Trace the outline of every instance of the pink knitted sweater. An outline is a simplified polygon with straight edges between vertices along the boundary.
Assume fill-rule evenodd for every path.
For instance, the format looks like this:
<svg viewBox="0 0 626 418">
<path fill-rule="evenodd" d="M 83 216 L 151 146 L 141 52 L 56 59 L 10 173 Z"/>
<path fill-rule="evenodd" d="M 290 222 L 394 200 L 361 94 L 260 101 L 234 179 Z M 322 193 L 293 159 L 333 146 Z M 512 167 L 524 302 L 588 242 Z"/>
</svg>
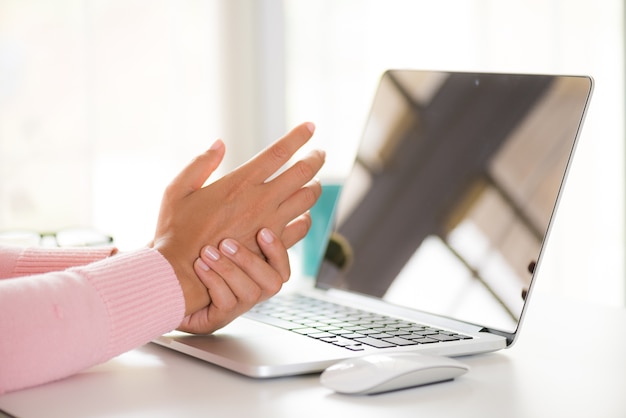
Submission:
<svg viewBox="0 0 626 418">
<path fill-rule="evenodd" d="M 160 335 L 176 328 L 184 318 L 185 304 L 181 288 L 172 268 L 157 250 L 143 249 L 130 253 L 111 256 L 113 248 L 95 249 L 21 249 L 0 246 L 0 340 L 0 393 L 16 390 L 45 383 L 65 377 L 146 343 Z"/>
</svg>

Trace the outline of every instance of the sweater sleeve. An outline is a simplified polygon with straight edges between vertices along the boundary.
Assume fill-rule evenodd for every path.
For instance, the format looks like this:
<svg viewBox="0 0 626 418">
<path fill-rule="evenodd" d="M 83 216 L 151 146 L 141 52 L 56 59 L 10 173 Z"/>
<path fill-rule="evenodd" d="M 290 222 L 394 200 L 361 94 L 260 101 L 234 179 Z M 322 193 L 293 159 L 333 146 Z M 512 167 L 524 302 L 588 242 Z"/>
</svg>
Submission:
<svg viewBox="0 0 626 418">
<path fill-rule="evenodd" d="M 0 246 L 0 279 L 38 274 L 54 271 L 60 271 L 71 267 L 83 265 L 99 260 L 103 259 L 116 253 L 117 250 L 113 247 L 71 248 L 43 248 L 37 247 L 29 248 Z"/>
<path fill-rule="evenodd" d="M 63 378 L 144 344 L 178 326 L 184 317 L 185 303 L 181 288 L 171 266 L 157 250 L 143 249 L 135 252 L 115 256 L 81 267 L 25 277 L 0 280 L 0 389 L 0 393 L 37 385 Z"/>
</svg>

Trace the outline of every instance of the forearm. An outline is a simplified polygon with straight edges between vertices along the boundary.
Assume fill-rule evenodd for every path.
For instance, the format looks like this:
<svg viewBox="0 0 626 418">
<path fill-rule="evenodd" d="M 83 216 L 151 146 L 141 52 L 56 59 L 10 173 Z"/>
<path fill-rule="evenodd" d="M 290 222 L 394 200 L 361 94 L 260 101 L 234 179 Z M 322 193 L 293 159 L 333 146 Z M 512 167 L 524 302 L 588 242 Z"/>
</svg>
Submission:
<svg viewBox="0 0 626 418">
<path fill-rule="evenodd" d="M 146 249 L 125 255 L 119 255 L 85 266 L 64 271 L 0 281 L 0 382 L 0 393 L 37 385 L 65 377 L 146 343 L 160 335 L 177 327 L 183 319 L 185 305 L 179 283 L 170 265 L 157 251 Z"/>
</svg>

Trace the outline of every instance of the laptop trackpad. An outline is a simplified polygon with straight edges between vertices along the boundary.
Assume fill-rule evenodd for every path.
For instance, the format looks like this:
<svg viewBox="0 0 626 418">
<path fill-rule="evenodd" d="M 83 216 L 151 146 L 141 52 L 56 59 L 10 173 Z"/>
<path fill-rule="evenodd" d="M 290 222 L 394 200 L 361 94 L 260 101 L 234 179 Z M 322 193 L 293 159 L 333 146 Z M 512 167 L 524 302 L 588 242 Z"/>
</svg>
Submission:
<svg viewBox="0 0 626 418">
<path fill-rule="evenodd" d="M 241 316 L 227 326 L 211 335 L 193 335 L 177 332 L 168 333 L 155 341 L 156 343 L 253 377 L 272 377 L 304 372 L 321 371 L 329 365 L 340 359 L 351 356 L 350 352 L 344 348 L 313 341 L 308 337 L 256 322 Z M 312 342 L 315 348 L 311 348 Z"/>
</svg>

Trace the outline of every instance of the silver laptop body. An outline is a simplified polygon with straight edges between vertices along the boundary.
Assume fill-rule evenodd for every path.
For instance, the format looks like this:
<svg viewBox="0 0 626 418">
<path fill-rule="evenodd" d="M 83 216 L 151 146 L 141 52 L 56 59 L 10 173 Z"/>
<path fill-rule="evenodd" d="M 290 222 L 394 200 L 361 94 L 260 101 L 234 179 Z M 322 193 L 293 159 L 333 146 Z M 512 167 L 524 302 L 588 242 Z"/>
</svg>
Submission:
<svg viewBox="0 0 626 418">
<path fill-rule="evenodd" d="M 249 376 L 262 378 L 318 372 L 341 359 L 376 352 L 416 350 L 425 353 L 452 356 L 491 352 L 512 346 L 518 336 L 546 240 L 591 94 L 593 81 L 587 76 L 476 73 L 409 70 L 389 70 L 381 77 L 352 170 L 327 212 L 334 229 L 320 244 L 327 247 L 314 284 L 279 294 L 210 336 L 196 336 L 172 331 L 153 342 Z M 332 311 L 342 315 L 320 314 L 303 316 L 295 310 L 306 303 L 300 298 L 349 307 Z M 345 311 L 361 314 L 360 320 L 346 320 Z M 292 300 L 286 309 L 277 303 L 284 298 Z M 376 322 L 379 326 L 373 331 L 366 327 Z"/>
</svg>

